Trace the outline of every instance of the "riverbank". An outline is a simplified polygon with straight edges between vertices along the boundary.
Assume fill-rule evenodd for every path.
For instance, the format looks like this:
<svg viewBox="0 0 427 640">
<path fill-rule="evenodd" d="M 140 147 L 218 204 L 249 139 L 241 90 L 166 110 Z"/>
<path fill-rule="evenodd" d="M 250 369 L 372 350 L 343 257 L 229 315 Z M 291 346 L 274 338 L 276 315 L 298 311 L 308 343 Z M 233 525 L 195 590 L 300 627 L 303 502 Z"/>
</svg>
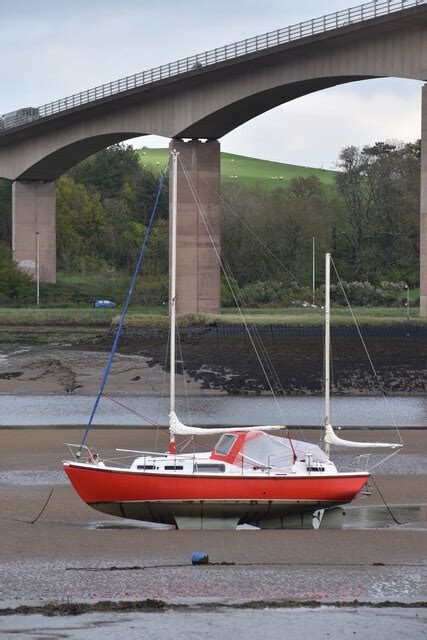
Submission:
<svg viewBox="0 0 427 640">
<path fill-rule="evenodd" d="M 316 395 L 323 391 L 323 348 L 322 323 L 310 321 L 307 325 L 289 321 L 281 324 L 259 324 L 252 338 L 263 357 L 263 366 L 269 377 L 268 383 L 251 342 L 241 324 L 187 324 L 180 327 L 179 344 L 178 393 L 194 395 L 202 393 L 258 395 L 271 392 L 270 385 L 278 395 Z M 109 326 L 63 327 L 32 326 L 0 327 L 0 394 L 29 394 L 62 393 L 91 395 L 97 392 L 115 333 Z M 386 393 L 395 395 L 420 394 L 425 393 L 427 324 L 386 319 L 386 322 L 362 324 L 361 331 L 375 367 L 373 370 L 354 326 L 344 322 L 335 326 L 332 334 L 333 393 L 344 395 L 379 395 L 382 387 Z M 125 328 L 111 372 L 112 390 L 120 395 L 161 393 L 168 370 L 168 352 L 169 334 L 166 316 L 157 325 L 145 318 L 143 323 L 132 321 Z"/>
</svg>

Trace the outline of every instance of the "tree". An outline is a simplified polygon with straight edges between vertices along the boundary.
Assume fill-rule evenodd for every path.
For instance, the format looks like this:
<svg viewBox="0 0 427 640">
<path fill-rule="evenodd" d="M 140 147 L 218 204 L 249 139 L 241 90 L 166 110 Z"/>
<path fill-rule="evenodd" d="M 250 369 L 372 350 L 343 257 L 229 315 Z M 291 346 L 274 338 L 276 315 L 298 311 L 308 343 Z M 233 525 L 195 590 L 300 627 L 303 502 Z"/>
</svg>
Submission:
<svg viewBox="0 0 427 640">
<path fill-rule="evenodd" d="M 0 241 L 10 244 L 11 242 L 11 219 L 12 197 L 12 183 L 9 181 L 4 179 L 0 179 Z"/>
<path fill-rule="evenodd" d="M 142 167 L 138 153 L 129 145 L 117 144 L 99 152 L 83 161 L 70 170 L 69 174 L 75 182 L 82 184 L 90 192 L 98 193 L 102 202 L 109 200 L 121 200 L 125 202 L 131 218 L 142 224 L 147 223 L 159 187 L 160 175 Z M 165 185 L 159 202 L 158 217 L 168 217 L 168 200 L 167 185 Z"/>
<path fill-rule="evenodd" d="M 335 209 L 331 196 L 319 180 L 314 176 L 293 179 L 287 189 L 278 189 L 271 193 L 260 190 L 251 190 L 233 185 L 223 187 L 224 199 L 227 203 L 222 209 L 222 251 L 230 266 L 233 276 L 241 286 L 256 281 L 266 282 L 270 280 L 285 283 L 289 286 L 295 281 L 311 286 L 311 254 L 312 236 L 315 235 L 319 250 L 319 255 L 329 246 L 331 234 L 331 218 L 330 211 Z"/>
<path fill-rule="evenodd" d="M 16 266 L 12 259 L 12 252 L 9 246 L 5 242 L 0 242 L 0 303 L 17 302 L 24 303 L 35 302 L 35 285 L 33 280 Z"/>
<path fill-rule="evenodd" d="M 341 255 L 342 262 L 347 261 L 347 275 L 350 270 L 352 278 L 379 279 L 394 273 L 396 279 L 405 279 L 413 283 L 417 282 L 418 260 L 418 236 L 420 149 L 419 143 L 413 144 L 378 142 L 374 145 L 360 149 L 352 146 L 344 148 L 341 152 L 339 166 L 342 170 L 336 177 L 338 190 L 344 202 L 344 216 L 341 227 L 337 233 L 345 238 L 345 242 L 337 242 Z"/>
<path fill-rule="evenodd" d="M 102 243 L 103 234 L 105 227 L 105 214 L 101 204 L 99 194 L 95 193 L 90 194 L 83 185 L 75 183 L 69 176 L 65 175 L 58 180 L 56 193 L 57 201 L 57 243 L 58 267 L 67 271 L 77 270 L 81 273 L 86 273 L 91 266 L 97 264 Z"/>
</svg>

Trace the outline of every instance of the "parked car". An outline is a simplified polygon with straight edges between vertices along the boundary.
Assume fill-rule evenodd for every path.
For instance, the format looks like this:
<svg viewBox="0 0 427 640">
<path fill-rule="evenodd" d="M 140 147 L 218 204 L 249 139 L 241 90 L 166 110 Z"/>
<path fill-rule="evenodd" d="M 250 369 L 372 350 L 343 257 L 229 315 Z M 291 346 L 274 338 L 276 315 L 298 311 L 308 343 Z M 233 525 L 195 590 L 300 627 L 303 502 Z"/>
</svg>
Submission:
<svg viewBox="0 0 427 640">
<path fill-rule="evenodd" d="M 105 299 L 98 299 L 92 302 L 92 307 L 97 308 L 116 308 L 118 304 L 113 301 Z"/>
</svg>

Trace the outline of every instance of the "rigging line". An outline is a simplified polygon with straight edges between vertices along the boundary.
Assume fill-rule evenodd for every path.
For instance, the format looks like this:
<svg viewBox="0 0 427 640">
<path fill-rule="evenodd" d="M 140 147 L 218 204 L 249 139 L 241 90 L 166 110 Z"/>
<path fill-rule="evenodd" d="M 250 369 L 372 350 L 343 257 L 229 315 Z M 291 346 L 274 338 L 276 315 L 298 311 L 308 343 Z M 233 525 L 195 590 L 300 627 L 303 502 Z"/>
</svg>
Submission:
<svg viewBox="0 0 427 640">
<path fill-rule="evenodd" d="M 263 342 L 260 334 L 256 325 L 248 320 L 247 321 L 247 325 L 253 336 L 264 359 L 268 373 L 277 388 L 284 397 L 286 395 L 282 384 L 266 347 Z M 240 299 L 240 307 L 243 307 L 249 316 L 249 311 L 245 300 L 241 290 L 234 276 L 233 272 L 226 256 L 222 253 L 220 263 L 224 272 L 227 268 L 230 281 L 229 285 L 232 292 L 234 289 Z M 306 439 L 302 431 L 301 427 L 297 427 L 303 441 Z M 279 407 L 279 412 L 284 423 L 285 421 L 283 411 Z M 273 389 L 272 392 L 277 405 L 278 402 Z M 268 383 L 269 381 L 268 375 L 266 376 Z"/>
<path fill-rule="evenodd" d="M 269 374 L 273 380 L 274 383 L 282 393 L 285 396 L 285 392 L 272 362 L 269 354 L 263 342 L 255 323 L 248 320 L 248 325 L 258 343 L 258 346 L 264 358 L 266 366 L 269 370 Z M 229 273 L 230 279 L 234 281 L 234 287 L 240 299 L 240 307 L 245 309 L 245 311 L 249 314 L 247 306 L 240 288 L 236 280 L 233 276 L 233 272 L 225 255 L 222 253 L 222 260 Z"/>
<path fill-rule="evenodd" d="M 179 352 L 180 353 L 181 365 L 185 396 L 186 400 L 188 418 L 191 425 L 193 422 L 193 417 L 190 406 L 189 399 L 186 377 L 185 378 L 184 362 L 182 349 L 181 338 L 180 334 L 178 320 L 176 323 L 177 336 Z"/>
<path fill-rule="evenodd" d="M 374 465 L 369 469 L 366 469 L 370 472 L 368 473 L 371 473 L 371 471 L 384 463 L 392 457 L 401 451 L 398 449 L 395 451 L 394 451 L 385 458 Z"/>
<path fill-rule="evenodd" d="M 286 394 L 277 372 L 273 364 L 270 356 L 264 344 L 257 328 L 255 324 L 248 322 L 249 328 L 256 337 L 261 352 L 270 371 L 270 375 L 276 386 L 284 397 Z M 249 316 L 249 311 L 239 286 L 226 256 L 221 251 L 222 257 L 218 259 L 224 271 L 224 267 L 221 261 L 221 259 L 228 269 L 228 273 L 230 278 L 234 283 L 240 299 L 240 306 L 244 308 Z M 304 287 L 292 273 L 281 262 L 261 240 L 260 242 L 273 256 L 282 267 L 304 288 Z M 221 198 L 220 194 L 218 194 L 201 175 L 200 178 L 204 181 L 214 194 Z M 300 426 L 298 429 L 301 439 L 305 441 L 306 438 Z M 280 415 L 285 422 L 283 413 L 280 409 Z M 246 225 L 251 232 L 258 239 L 250 227 Z M 237 213 L 230 208 L 230 210 L 238 217 Z M 181 164 L 184 164 L 184 160 L 180 158 Z M 230 290 L 232 290 L 232 286 L 230 282 Z M 272 391 L 274 398 L 275 396 L 274 391 Z M 247 224 L 243 220 L 242 223 Z M 204 226 L 207 226 L 206 221 Z"/>
<path fill-rule="evenodd" d="M 248 321 L 247 320 L 249 329 L 252 333 L 253 337 L 257 341 L 258 347 L 263 357 L 270 376 L 278 390 L 281 391 L 281 395 L 285 397 L 286 393 L 266 347 L 263 342 L 262 338 L 255 323 Z M 234 282 L 235 289 L 240 298 L 240 307 L 241 305 L 249 315 L 249 311 L 240 288 L 237 282 L 233 277 L 233 273 L 226 257 L 222 253 L 222 258 L 231 275 L 231 277 Z M 281 418 L 285 422 L 284 414 L 279 404 L 271 385 L 269 385 L 279 410 Z M 299 433 L 302 440 L 305 442 L 306 438 L 300 426 L 297 426 L 296 429 Z M 230 289 L 233 290 L 230 282 Z M 288 429 L 288 438 L 289 436 L 290 431 Z M 269 382 L 267 375 L 267 382 Z"/>
<path fill-rule="evenodd" d="M 252 331 L 252 332 L 257 338 L 259 347 L 270 370 L 270 375 L 274 381 L 279 390 L 285 395 L 285 393 L 279 377 L 276 371 L 266 348 L 263 343 L 255 324 L 248 322 L 248 325 Z M 240 306 L 245 308 L 248 312 L 248 308 L 236 279 L 234 275 L 228 260 L 222 251 L 222 256 L 219 260 L 221 265 L 221 259 L 228 270 L 228 274 L 231 280 L 233 280 L 235 284 L 235 289 L 238 293 L 240 298 Z M 201 178 L 218 197 L 221 195 L 216 193 L 202 177 Z M 182 164 L 184 164 L 184 160 L 180 159 Z M 296 280 L 295 276 L 291 274 Z M 282 413 L 282 420 L 284 417 Z M 207 226 L 206 221 L 205 224 Z"/>
<path fill-rule="evenodd" d="M 196 197 L 192 183 L 185 167 L 179 157 L 178 158 L 182 167 L 183 171 L 188 183 L 197 208 L 205 226 L 219 263 L 223 270 L 228 286 L 229 286 L 236 304 L 252 345 L 254 349 L 267 382 L 277 406 L 280 415 L 282 416 L 283 422 L 285 422 L 283 414 L 274 392 L 263 363 L 259 355 L 256 345 L 250 332 L 245 318 L 241 310 L 233 289 L 231 285 L 229 276 L 223 266 L 217 246 L 212 236 L 208 226 L 202 209 Z M 284 428 L 288 430 L 287 426 L 283 424 Z"/>
<path fill-rule="evenodd" d="M 350 304 L 346 293 L 340 277 L 332 257 L 331 256 L 331 261 L 333 266 L 341 288 L 348 307 L 354 322 L 365 352 L 372 370 L 379 386 L 385 403 L 388 411 L 398 435 L 401 443 L 403 444 L 403 440 L 387 398 L 385 392 L 384 388 L 380 380 L 368 350 L 355 316 L 352 308 Z"/>
<path fill-rule="evenodd" d="M 409 524 L 406 522 L 399 522 L 395 516 L 394 515 L 386 501 L 376 483 L 372 474 L 370 477 L 378 493 L 386 508 L 393 520 L 397 525 L 402 525 Z"/>
<path fill-rule="evenodd" d="M 204 176 L 199 176 L 199 179 L 205 183 L 208 187 L 220 200 L 229 210 L 241 223 L 250 233 L 256 240 L 270 255 L 300 286 L 304 290 L 311 295 L 312 293 L 310 289 L 301 283 L 297 277 L 291 272 L 289 268 L 284 265 L 281 261 L 274 253 L 258 236 L 248 224 L 229 204 L 220 194 L 216 192 L 214 188 L 202 177 Z"/>
<path fill-rule="evenodd" d="M 231 270 L 225 257 L 221 259 L 215 246 L 214 248 L 218 259 L 228 283 L 237 307 L 244 323 L 247 332 L 267 382 L 267 383 L 276 402 L 283 421 L 284 421 L 284 416 L 279 406 L 267 371 L 261 357 L 258 352 L 260 345 L 256 346 L 254 336 L 251 332 L 251 323 L 245 320 L 239 304 L 237 298 L 235 290 L 237 290 L 242 301 L 243 297 L 236 282 L 234 288 L 230 281 L 233 279 Z M 214 245 L 212 234 L 197 202 L 193 191 L 193 195 L 212 243 Z"/>
<path fill-rule="evenodd" d="M 161 179 L 147 228 L 145 236 L 131 282 L 125 305 L 122 313 L 113 344 L 107 363 L 101 383 L 100 388 L 95 400 L 94 405 L 88 423 L 86 427 L 78 450 L 76 456 L 80 457 L 82 448 L 86 442 L 88 434 L 93 422 L 103 391 L 105 387 L 114 357 L 127 313 L 135 286 L 137 277 L 139 272 L 151 232 L 152 227 L 165 180 L 167 172 L 167 167 L 165 167 Z"/>
<path fill-rule="evenodd" d="M 164 364 L 163 369 L 161 389 L 157 411 L 157 418 L 158 426 L 156 430 L 155 450 L 157 450 L 160 431 L 160 424 L 159 422 L 160 418 L 161 406 L 164 395 L 164 388 L 166 376 L 166 370 L 168 359 L 169 350 L 170 342 L 170 327 L 169 327 L 167 344 L 166 347 Z"/>
<path fill-rule="evenodd" d="M 129 412 L 144 420 L 148 422 L 154 426 L 160 427 L 161 425 L 150 418 L 139 412 L 122 403 L 108 394 L 104 392 L 103 391 L 102 396 L 104 397 L 115 403 L 125 409 Z"/>
<path fill-rule="evenodd" d="M 203 212 L 197 199 L 190 179 L 186 170 L 182 162 L 181 163 L 184 173 L 189 185 L 196 205 L 207 231 L 212 245 L 214 249 L 215 253 L 231 291 L 235 302 L 251 342 L 256 353 L 266 379 L 272 393 L 275 398 L 275 395 L 263 363 L 260 357 L 252 336 L 249 329 L 248 324 L 242 312 L 235 293 L 233 286 L 231 285 L 230 276 L 224 263 L 220 256 L 219 252 L 208 225 Z"/>
<path fill-rule="evenodd" d="M 285 423 L 284 415 L 277 398 L 272 383 L 273 382 L 276 388 L 281 391 L 282 395 L 285 396 L 285 393 L 279 377 L 275 369 L 269 354 L 263 342 L 255 323 L 252 322 L 246 318 L 246 330 L 249 336 L 266 380 L 274 399 L 282 420 Z M 249 314 L 247 306 L 237 280 L 233 277 L 233 273 L 226 256 L 222 253 L 222 266 L 224 273 L 227 272 L 230 279 L 228 283 L 231 290 L 235 298 L 235 301 L 240 314 L 243 320 L 242 308 Z M 238 296 L 240 299 L 240 304 L 236 301 Z"/>
</svg>

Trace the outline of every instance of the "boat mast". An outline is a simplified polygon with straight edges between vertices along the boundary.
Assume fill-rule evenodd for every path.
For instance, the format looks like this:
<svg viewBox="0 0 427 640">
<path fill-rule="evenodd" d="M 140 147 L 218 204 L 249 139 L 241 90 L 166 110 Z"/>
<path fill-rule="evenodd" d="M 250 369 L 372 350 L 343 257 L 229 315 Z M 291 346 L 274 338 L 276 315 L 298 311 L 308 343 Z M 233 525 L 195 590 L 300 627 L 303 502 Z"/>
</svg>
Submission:
<svg viewBox="0 0 427 640">
<path fill-rule="evenodd" d="M 330 253 L 326 253 L 325 256 L 325 342 L 324 346 L 325 360 L 325 372 L 324 376 L 325 396 L 325 428 L 330 422 Z M 325 452 L 329 458 L 330 450 L 330 445 L 325 442 Z"/>
<path fill-rule="evenodd" d="M 312 304 L 315 305 L 315 236 L 313 236 L 312 239 Z"/>
<path fill-rule="evenodd" d="M 175 401 L 176 351 L 176 246 L 177 242 L 176 238 L 177 232 L 177 168 L 178 152 L 174 149 L 171 153 L 172 165 L 172 199 L 171 222 L 171 268 L 170 291 L 170 325 L 171 337 L 170 360 L 170 413 L 175 413 Z M 170 443 L 169 450 L 172 454 L 176 453 L 175 436 L 170 431 Z"/>
</svg>

